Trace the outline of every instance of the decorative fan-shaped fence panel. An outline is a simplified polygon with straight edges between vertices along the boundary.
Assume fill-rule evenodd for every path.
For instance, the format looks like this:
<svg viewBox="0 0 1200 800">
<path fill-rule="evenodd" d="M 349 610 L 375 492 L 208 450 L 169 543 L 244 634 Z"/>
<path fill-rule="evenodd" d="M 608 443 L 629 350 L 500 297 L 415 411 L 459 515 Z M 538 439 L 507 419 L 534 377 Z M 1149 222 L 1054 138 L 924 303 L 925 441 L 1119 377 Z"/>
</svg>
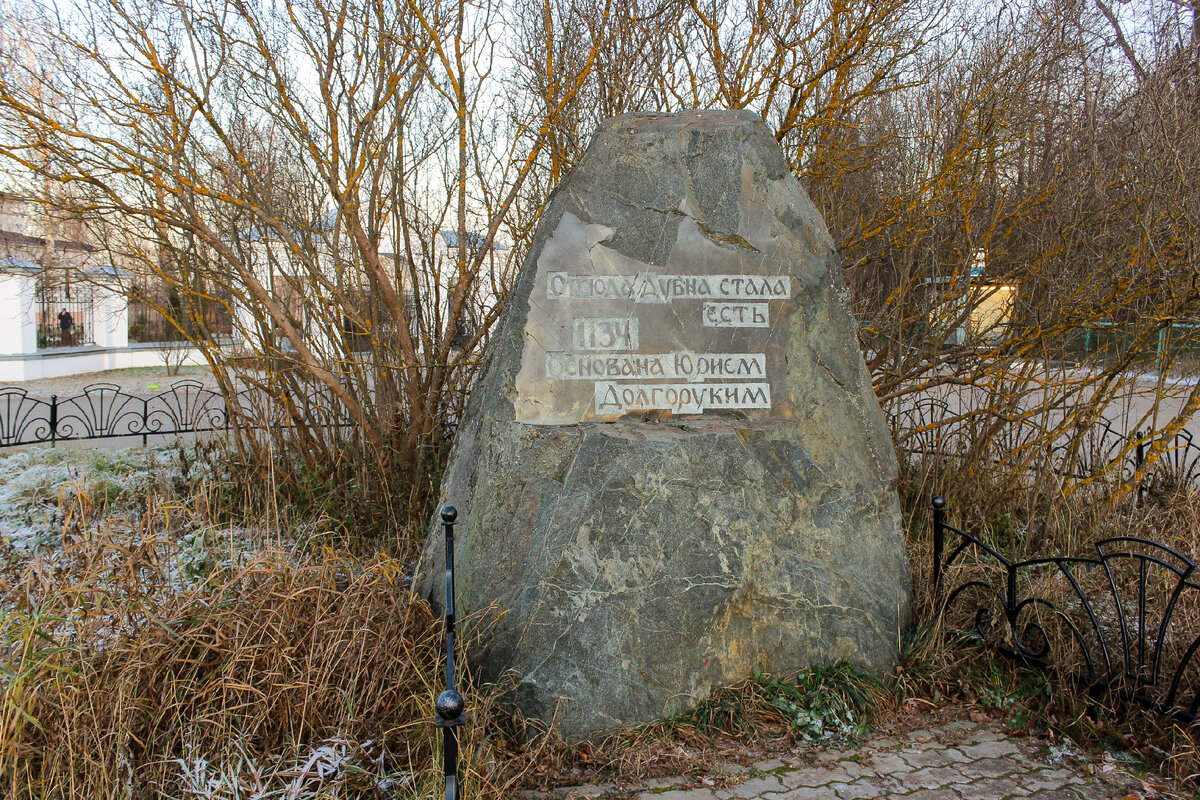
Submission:
<svg viewBox="0 0 1200 800">
<path fill-rule="evenodd" d="M 983 538 L 946 524 L 944 500 L 934 497 L 934 581 L 944 628 L 991 646 L 1004 655 L 1035 669 L 1058 669 L 1094 692 L 1105 693 L 1190 723 L 1200 714 L 1200 634 L 1194 626 L 1200 611 L 1200 587 L 1195 562 L 1167 545 L 1139 537 L 1116 537 L 1097 542 L 1094 554 L 1055 556 L 1013 561 L 989 545 Z"/>
<path fill-rule="evenodd" d="M 145 423 L 146 399 L 126 393 L 116 384 L 97 383 L 85 387 L 82 395 L 57 401 L 54 439 L 61 440 L 111 438 L 140 435 L 146 432 Z"/>
<path fill-rule="evenodd" d="M 919 398 L 910 404 L 904 405 L 890 414 L 890 426 L 894 433 L 898 449 L 907 455 L 938 456 L 954 453 L 953 433 L 954 425 L 950 423 L 951 412 L 947 403 L 935 398 Z"/>
<path fill-rule="evenodd" d="M 329 391 L 317 388 L 276 398 L 259 389 L 245 389 L 229 398 L 198 381 L 187 379 L 172 383 L 167 389 L 151 395 L 133 394 L 112 383 L 90 384 L 78 395 L 66 397 L 51 395 L 49 399 L 30 396 L 25 388 L 13 387 L 0 388 L 0 448 L 59 441 L 138 438 L 145 444 L 153 437 L 216 433 L 238 428 L 256 430 L 272 430 L 300 425 L 344 429 L 354 425 L 343 404 Z"/>
<path fill-rule="evenodd" d="M 1193 434 L 1187 430 L 1179 430 L 1161 452 L 1160 457 L 1147 477 L 1152 484 L 1159 483 L 1177 486 L 1193 486 L 1200 485 L 1200 443 L 1194 441 Z M 1148 445 L 1140 445 L 1139 454 L 1143 456 Z"/>
<path fill-rule="evenodd" d="M 28 397 L 26 390 L 14 387 L 0 388 L 0 446 L 11 446 L 49 441 L 51 437 L 51 428 L 50 402 Z"/>
<path fill-rule="evenodd" d="M 1123 481 L 1131 478 L 1136 467 L 1135 453 L 1130 447 L 1132 439 L 1119 432 L 1106 417 L 1101 416 L 1085 428 L 1078 429 L 1057 441 L 1051 449 L 1050 458 L 1055 471 L 1074 479 L 1083 480 L 1103 474 L 1109 474 Z"/>
<path fill-rule="evenodd" d="M 209 432 L 228 429 L 230 422 L 225 397 L 220 393 L 207 388 L 202 383 L 192 380 L 174 382 L 169 389 L 146 400 L 145 429 L 151 433 Z"/>
</svg>

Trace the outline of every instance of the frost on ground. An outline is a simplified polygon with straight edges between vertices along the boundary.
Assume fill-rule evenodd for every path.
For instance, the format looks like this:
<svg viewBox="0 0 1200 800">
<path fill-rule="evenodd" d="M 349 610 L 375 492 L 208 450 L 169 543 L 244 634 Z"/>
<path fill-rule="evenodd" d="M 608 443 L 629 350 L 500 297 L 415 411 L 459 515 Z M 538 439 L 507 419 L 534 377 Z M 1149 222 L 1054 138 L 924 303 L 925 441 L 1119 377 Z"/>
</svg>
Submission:
<svg viewBox="0 0 1200 800">
<path fill-rule="evenodd" d="M 265 764 L 247 753 L 245 746 L 237 745 L 239 756 L 216 765 L 192 751 L 186 759 L 177 759 L 181 787 L 187 796 L 207 800 L 276 800 L 302 800 L 359 796 L 400 797 L 415 788 L 413 774 L 397 767 L 393 756 L 370 740 L 359 743 L 337 738 L 314 744 L 306 751 Z"/>
<path fill-rule="evenodd" d="M 61 545 L 63 535 L 102 521 L 123 520 L 135 527 L 154 500 L 174 499 L 189 494 L 193 487 L 214 481 L 212 460 L 196 458 L 195 445 L 164 445 L 101 450 L 37 448 L 0 455 L 0 548 L 12 559 L 25 562 L 37 552 L 49 552 Z"/>
<path fill-rule="evenodd" d="M 65 527 L 78 522 L 85 512 L 101 508 L 109 514 L 136 518 L 144 508 L 146 497 L 171 478 L 173 453 L 168 447 L 132 448 L 124 450 L 96 450 L 40 448 L 16 452 L 0 457 L 0 541 L 25 557 L 40 548 L 52 548 L 59 545 Z"/>
<path fill-rule="evenodd" d="M 239 482 L 209 445 L 178 444 L 121 450 L 33 449 L 0 456 L 0 723 L 28 697 L 37 697 L 60 652 L 71 652 L 70 661 L 137 677 L 140 673 L 119 671 L 139 630 L 156 626 L 192 636 L 196 647 L 257 658 L 294 649 L 287 638 L 308 624 L 353 640 L 355 653 L 367 639 L 352 635 L 364 623 L 378 622 L 383 630 L 402 630 L 388 601 L 400 570 L 368 560 L 361 563 L 371 601 L 351 602 L 347 615 L 312 598 L 337 595 L 322 571 L 320 553 L 339 575 L 349 579 L 361 565 L 350 555 L 334 555 L 327 545 L 335 536 L 322 519 L 296 525 L 282 534 L 267 520 L 238 527 L 210 517 L 214 508 L 237 507 Z M 185 747 L 178 757 L 158 760 L 177 797 L 216 800 L 239 798 L 306 800 L 341 797 L 416 797 L 418 781 L 402 736 L 395 744 L 386 736 L 336 737 L 339 728 L 317 726 L 310 741 L 294 740 L 267 750 L 233 737 Z M 343 667 L 321 655 L 278 687 L 272 675 L 244 671 L 233 677 L 207 675 L 223 692 L 247 689 L 246 680 L 265 691 L 292 691 L 292 680 L 322 682 L 330 677 L 312 673 L 312 663 L 337 675 Z M 210 642 L 210 628 L 192 626 L 215 601 L 244 604 Z M 116 759 L 124 774 L 132 775 L 135 758 L 127 746 L 119 744 Z M 282 633 L 258 639 L 252 620 L 274 614 L 260 629 Z M 176 640 L 150 637 L 161 656 Z M 170 682 L 175 661 L 153 666 Z M 191 722 L 183 723 L 185 743 L 193 737 Z M 247 640 L 231 643 L 220 637 L 240 634 Z M 279 664 L 291 664 L 294 654 L 280 656 Z M 321 654 L 321 644 L 306 643 Z"/>
<path fill-rule="evenodd" d="M 0 574 L 16 575 L 35 561 L 57 562 L 65 543 L 97 531 L 137 544 L 144 531 L 151 529 L 166 533 L 174 544 L 170 581 L 177 589 L 194 585 L 216 568 L 228 567 L 252 557 L 265 532 L 247 527 L 218 524 L 196 510 L 207 505 L 208 497 L 232 482 L 219 456 L 214 458 L 210 444 L 176 443 L 121 449 L 29 449 L 0 456 Z"/>
</svg>

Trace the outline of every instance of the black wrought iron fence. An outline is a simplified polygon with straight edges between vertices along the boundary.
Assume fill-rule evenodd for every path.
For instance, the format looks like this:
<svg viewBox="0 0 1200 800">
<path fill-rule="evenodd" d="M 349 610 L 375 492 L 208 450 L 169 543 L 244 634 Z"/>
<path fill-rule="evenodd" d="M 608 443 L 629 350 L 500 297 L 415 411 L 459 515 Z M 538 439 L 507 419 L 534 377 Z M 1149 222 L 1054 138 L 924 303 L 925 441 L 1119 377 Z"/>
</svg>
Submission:
<svg viewBox="0 0 1200 800">
<path fill-rule="evenodd" d="M 1130 481 L 1143 468 L 1155 436 L 1145 430 L 1123 431 L 1102 415 L 1082 427 L 1061 436 L 1048 447 L 1033 446 L 1043 438 L 1043 428 L 1030 420 L 1002 421 L 996 432 L 990 432 L 987 448 L 994 462 L 1001 463 L 1017 461 L 1023 469 L 1045 469 L 1079 480 L 1107 476 L 1115 480 Z M 956 458 L 971 450 L 979 428 L 979 420 L 969 413 L 956 413 L 943 400 L 922 398 L 916 402 L 891 413 L 889 419 L 900 457 Z M 1162 481 L 1178 486 L 1200 486 L 1200 445 L 1189 430 L 1184 429 L 1165 439 L 1158 458 L 1142 484 Z"/>
<path fill-rule="evenodd" d="M 314 387 L 307 396 L 284 403 L 273 401 L 260 391 L 249 389 L 228 395 L 208 388 L 202 383 L 191 379 L 177 381 L 162 391 L 151 395 L 131 394 L 115 384 L 97 383 L 85 387 L 80 394 L 63 398 L 54 393 L 47 399 L 31 395 L 23 387 L 0 387 L 0 448 L 63 441 L 139 437 L 144 445 L 150 437 L 227 432 L 236 424 L 248 429 L 274 429 L 301 424 L 314 426 L 348 428 L 354 424 L 347 411 L 330 393 Z"/>
<path fill-rule="evenodd" d="M 1194 561 L 1165 544 L 1138 537 L 1114 537 L 1095 543 L 1095 554 L 1054 556 L 1013 561 L 978 536 L 947 524 L 945 499 L 936 496 L 933 500 L 933 584 L 945 630 L 960 632 L 1033 669 L 1061 669 L 1094 693 L 1108 693 L 1187 723 L 1195 722 L 1200 708 L 1200 590 Z"/>
</svg>

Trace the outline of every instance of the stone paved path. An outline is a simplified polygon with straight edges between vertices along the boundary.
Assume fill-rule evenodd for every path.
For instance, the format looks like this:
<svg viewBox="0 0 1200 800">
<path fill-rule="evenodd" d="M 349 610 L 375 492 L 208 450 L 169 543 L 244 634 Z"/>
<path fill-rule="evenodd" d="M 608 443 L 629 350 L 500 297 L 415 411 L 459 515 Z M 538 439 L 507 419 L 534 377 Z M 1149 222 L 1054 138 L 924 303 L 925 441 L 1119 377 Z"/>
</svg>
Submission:
<svg viewBox="0 0 1200 800">
<path fill-rule="evenodd" d="M 1015 797 L 1036 800 L 1114 800 L 1165 796 L 1152 792 L 1145 794 L 1125 784 L 1110 764 L 1101 764 L 1101 770 L 1084 770 L 1074 763 L 1047 758 L 1044 741 L 1007 736 L 997 730 L 996 724 L 956 721 L 896 735 L 867 739 L 859 749 L 802 751 L 746 766 L 716 766 L 707 774 L 653 781 L 636 787 L 582 786 L 531 795 L 566 800 L 581 798 L 633 798 L 637 800 L 856 800 L 860 798 L 903 798 L 907 800 L 1008 800 Z M 1113 774 L 1101 776 L 1106 768 Z"/>
</svg>

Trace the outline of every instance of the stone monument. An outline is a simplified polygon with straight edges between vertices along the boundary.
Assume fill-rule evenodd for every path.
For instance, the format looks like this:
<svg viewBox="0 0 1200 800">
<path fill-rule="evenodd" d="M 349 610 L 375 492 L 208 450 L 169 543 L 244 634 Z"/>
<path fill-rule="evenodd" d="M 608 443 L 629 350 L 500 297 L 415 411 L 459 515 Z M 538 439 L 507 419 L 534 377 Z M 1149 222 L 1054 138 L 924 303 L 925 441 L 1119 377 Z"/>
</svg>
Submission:
<svg viewBox="0 0 1200 800">
<path fill-rule="evenodd" d="M 899 633 L 909 613 L 909 569 L 901 535 L 894 452 L 861 355 L 832 239 L 765 125 L 749 112 L 699 111 L 619 116 L 601 126 L 580 164 L 556 193 L 542 217 L 460 427 L 442 487 L 442 499 L 459 509 L 458 592 L 460 617 L 492 607 L 503 613 L 485 647 L 468 654 L 488 679 L 510 673 L 516 705 L 528 716 L 557 720 L 561 733 L 571 740 L 669 715 L 750 674 L 754 665 L 779 675 L 840 658 L 880 671 L 894 664 Z M 440 598 L 440 533 L 427 549 L 430 596 Z"/>
</svg>

